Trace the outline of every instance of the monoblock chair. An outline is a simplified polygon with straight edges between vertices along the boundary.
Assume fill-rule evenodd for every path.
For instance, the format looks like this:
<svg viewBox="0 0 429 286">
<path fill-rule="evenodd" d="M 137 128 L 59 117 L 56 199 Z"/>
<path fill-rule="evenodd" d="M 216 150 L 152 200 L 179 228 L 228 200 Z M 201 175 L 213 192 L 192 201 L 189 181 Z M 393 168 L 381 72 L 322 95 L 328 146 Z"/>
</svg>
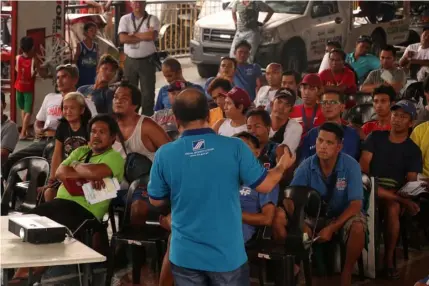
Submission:
<svg viewBox="0 0 429 286">
<path fill-rule="evenodd" d="M 40 157 L 28 157 L 20 160 L 12 166 L 6 185 L 6 188 L 2 197 L 2 215 L 7 215 L 10 208 L 17 211 L 23 212 L 34 208 L 37 204 L 37 188 L 46 184 L 50 169 L 48 161 L 44 158 Z M 19 179 L 18 172 L 27 170 L 27 178 L 28 180 L 25 186 L 21 187 L 17 183 L 18 177 Z M 17 205 L 18 199 L 20 203 Z"/>
</svg>

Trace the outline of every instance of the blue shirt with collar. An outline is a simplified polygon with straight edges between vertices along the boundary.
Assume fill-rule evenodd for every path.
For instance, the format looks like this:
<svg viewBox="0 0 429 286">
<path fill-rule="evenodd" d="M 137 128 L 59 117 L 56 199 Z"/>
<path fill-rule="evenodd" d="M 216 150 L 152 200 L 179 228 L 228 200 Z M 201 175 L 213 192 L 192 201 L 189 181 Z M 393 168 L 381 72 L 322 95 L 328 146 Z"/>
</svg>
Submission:
<svg viewBox="0 0 429 286">
<path fill-rule="evenodd" d="M 379 58 L 374 55 L 370 54 L 368 54 L 361 56 L 360 56 L 357 61 L 354 56 L 354 52 L 347 54 L 346 59 L 346 63 L 350 64 L 356 73 L 358 77 L 359 84 L 362 84 L 366 78 L 369 73 L 370 72 L 374 70 L 378 69 L 382 66 L 381 65 Z"/>
<path fill-rule="evenodd" d="M 266 178 L 267 171 L 259 162 L 250 149 L 242 140 L 218 135 L 210 128 L 186 130 L 180 138 L 173 142 L 163 145 L 156 153 L 150 175 L 150 181 L 148 187 L 148 193 L 151 198 L 157 200 L 170 199 L 172 211 L 172 231 L 169 260 L 178 266 L 197 270 L 215 272 L 227 272 L 235 270 L 247 261 L 242 232 L 242 217 L 239 197 L 241 184 L 254 189 Z"/>
<path fill-rule="evenodd" d="M 154 107 L 154 111 L 158 111 L 164 109 L 172 108 L 172 106 L 169 100 L 168 95 L 168 89 L 169 85 L 163 85 L 165 86 L 161 87 L 158 93 L 158 96 Z M 187 82 L 190 86 L 204 92 L 203 88 L 200 85 L 189 82 Z"/>
<path fill-rule="evenodd" d="M 332 174 L 325 181 L 322 174 L 319 161 L 317 154 L 310 157 L 303 161 L 296 170 L 290 186 L 309 186 L 318 191 L 322 198 L 325 198 L 327 194 L 327 184 L 332 178 L 334 171 L 337 174 L 337 179 L 332 197 L 329 203 L 327 216 L 330 218 L 334 218 L 339 216 L 348 208 L 350 201 L 359 200 L 363 201 L 364 196 L 360 165 L 355 159 L 348 155 L 341 152 L 340 151 L 335 168 Z M 362 202 L 362 212 L 365 210 Z"/>
<path fill-rule="evenodd" d="M 113 113 L 112 108 L 114 93 L 114 89 L 108 88 L 110 87 L 105 87 L 100 89 L 96 89 L 95 90 L 94 85 L 83 85 L 78 88 L 77 91 L 78 92 L 82 93 L 85 97 L 90 99 L 93 101 L 96 108 L 99 114 L 104 113 L 112 114 Z"/>
<path fill-rule="evenodd" d="M 344 136 L 342 152 L 349 155 L 357 160 L 359 159 L 360 153 L 360 139 L 359 135 L 356 130 L 346 125 L 342 125 L 344 132 Z M 311 129 L 304 138 L 301 148 L 300 157 L 300 162 L 313 155 L 316 153 L 316 141 L 321 127 L 316 127 Z"/>
<path fill-rule="evenodd" d="M 258 78 L 262 77 L 262 72 L 261 68 L 258 64 L 254 63 L 255 64 L 241 64 L 237 65 L 237 67 L 234 78 L 234 82 L 235 86 L 239 87 L 246 90 L 252 102 L 256 99 L 256 83 Z"/>
</svg>

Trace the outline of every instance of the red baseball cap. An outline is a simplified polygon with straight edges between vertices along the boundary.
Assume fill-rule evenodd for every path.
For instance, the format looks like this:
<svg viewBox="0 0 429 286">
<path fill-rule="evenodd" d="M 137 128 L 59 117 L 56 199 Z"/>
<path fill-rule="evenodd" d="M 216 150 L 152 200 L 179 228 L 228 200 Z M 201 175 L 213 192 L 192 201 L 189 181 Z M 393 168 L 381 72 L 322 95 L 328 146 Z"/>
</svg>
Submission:
<svg viewBox="0 0 429 286">
<path fill-rule="evenodd" d="M 321 80 L 318 74 L 314 73 L 310 74 L 305 75 L 301 82 L 301 84 L 309 85 L 310 86 L 315 87 L 319 87 L 319 89 L 323 85 Z"/>
<path fill-rule="evenodd" d="M 179 91 L 181 91 L 185 89 L 191 85 L 188 82 L 184 81 L 173 81 L 168 87 L 168 92 Z"/>
<path fill-rule="evenodd" d="M 245 90 L 238 87 L 235 87 L 230 90 L 230 91 L 226 93 L 221 93 L 227 97 L 231 98 L 232 101 L 237 105 L 238 105 L 242 104 L 244 109 L 248 108 L 251 106 L 251 102 L 250 98 L 248 94 Z"/>
</svg>

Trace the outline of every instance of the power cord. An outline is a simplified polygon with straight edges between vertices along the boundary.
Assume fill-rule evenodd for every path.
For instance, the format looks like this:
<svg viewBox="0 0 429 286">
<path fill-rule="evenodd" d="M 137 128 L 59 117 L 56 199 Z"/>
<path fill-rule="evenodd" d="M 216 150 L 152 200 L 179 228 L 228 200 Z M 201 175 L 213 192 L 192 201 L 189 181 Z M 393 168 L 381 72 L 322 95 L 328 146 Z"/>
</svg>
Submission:
<svg viewBox="0 0 429 286">
<path fill-rule="evenodd" d="M 86 219 L 73 233 L 67 226 L 63 226 L 65 227 L 67 231 L 67 234 L 70 238 L 77 239 L 73 236 L 89 221 L 95 221 L 95 217 L 94 219 Z M 83 285 L 82 280 L 82 275 L 80 268 L 80 264 L 77 264 L 78 270 L 79 283 L 80 285 L 81 286 Z"/>
</svg>

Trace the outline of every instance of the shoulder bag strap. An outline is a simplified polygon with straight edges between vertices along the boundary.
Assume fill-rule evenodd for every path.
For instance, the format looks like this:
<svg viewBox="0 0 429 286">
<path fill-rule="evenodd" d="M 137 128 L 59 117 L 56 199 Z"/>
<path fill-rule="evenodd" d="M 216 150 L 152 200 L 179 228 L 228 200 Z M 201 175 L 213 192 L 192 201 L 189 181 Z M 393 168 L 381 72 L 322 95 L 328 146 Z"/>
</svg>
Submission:
<svg viewBox="0 0 429 286">
<path fill-rule="evenodd" d="M 119 138 L 119 140 L 126 156 L 128 155 L 127 150 L 125 145 L 125 141 L 122 133 L 119 129 L 119 131 L 117 135 Z"/>
<path fill-rule="evenodd" d="M 147 17 L 148 14 L 146 13 L 145 17 L 146 16 L 145 18 L 144 16 L 142 20 L 137 27 L 135 19 L 135 17 L 133 13 L 131 13 L 131 16 L 133 24 L 135 31 L 133 32 L 137 33 L 140 29 L 144 21 Z"/>
</svg>

